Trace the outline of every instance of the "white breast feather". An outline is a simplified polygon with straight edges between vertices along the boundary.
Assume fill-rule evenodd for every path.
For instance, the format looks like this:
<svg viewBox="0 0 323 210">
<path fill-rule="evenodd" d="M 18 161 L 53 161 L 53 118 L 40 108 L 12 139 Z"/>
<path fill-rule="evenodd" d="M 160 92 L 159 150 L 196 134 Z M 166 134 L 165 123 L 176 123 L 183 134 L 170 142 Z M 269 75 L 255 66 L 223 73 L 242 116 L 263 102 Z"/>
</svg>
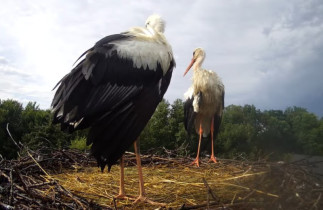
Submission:
<svg viewBox="0 0 323 210">
<path fill-rule="evenodd" d="M 190 99 L 194 96 L 193 95 L 194 90 L 192 86 L 184 93 L 184 98 L 186 99 Z"/>
<path fill-rule="evenodd" d="M 194 71 L 193 82 L 192 86 L 188 90 L 184 95 L 186 99 L 194 97 L 193 104 L 194 112 L 200 112 L 207 115 L 213 115 L 219 107 L 213 106 L 216 102 L 220 102 L 222 99 L 222 92 L 224 91 L 224 87 L 220 77 L 214 72 L 206 70 L 199 69 Z M 202 99 L 199 98 L 199 92 L 202 92 Z M 203 102 L 200 105 L 200 99 Z"/>
<path fill-rule="evenodd" d="M 119 57 L 125 59 L 131 59 L 133 62 L 133 67 L 138 68 L 143 68 L 146 70 L 152 70 L 156 71 L 158 62 L 162 66 L 163 74 L 165 75 L 170 65 L 172 58 L 172 52 L 169 46 L 161 43 L 143 40 L 139 40 L 133 39 L 134 40 L 119 41 L 111 42 L 115 45 L 114 49 L 116 49 Z"/>
<path fill-rule="evenodd" d="M 199 111 L 200 106 L 199 108 L 199 102 L 201 99 L 200 100 L 200 95 L 196 95 L 194 98 L 193 102 L 193 106 L 194 112 L 198 113 Z"/>
</svg>

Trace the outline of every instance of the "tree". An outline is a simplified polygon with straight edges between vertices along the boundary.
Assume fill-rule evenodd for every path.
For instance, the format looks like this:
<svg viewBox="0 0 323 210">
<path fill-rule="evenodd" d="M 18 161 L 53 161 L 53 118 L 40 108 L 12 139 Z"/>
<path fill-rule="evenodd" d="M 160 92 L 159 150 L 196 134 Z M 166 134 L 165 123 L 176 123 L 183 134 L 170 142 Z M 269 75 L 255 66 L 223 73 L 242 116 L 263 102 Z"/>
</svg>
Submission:
<svg viewBox="0 0 323 210">
<path fill-rule="evenodd" d="M 190 149 L 189 146 L 193 145 L 191 141 L 193 140 L 189 138 L 189 137 L 185 129 L 184 124 L 184 104 L 182 100 L 180 99 L 176 99 L 171 106 L 169 119 L 170 131 L 171 132 L 170 137 L 171 144 L 169 145 L 169 149 L 176 150 L 178 154 L 183 155 L 187 155 L 186 152 L 189 152 L 185 149 Z"/>
<path fill-rule="evenodd" d="M 9 158 L 13 158 L 17 157 L 17 153 L 18 149 L 13 143 L 8 134 L 6 129 L 7 125 L 7 123 L 10 131 L 10 132 L 15 140 L 20 140 L 23 132 L 23 130 L 21 118 L 23 108 L 21 103 L 18 102 L 14 100 L 7 100 L 3 101 L 0 101 L 0 154 L 5 157 L 11 159 Z"/>
<path fill-rule="evenodd" d="M 260 116 L 260 111 L 256 109 L 253 105 L 246 105 L 243 107 L 241 106 L 231 105 L 225 108 L 222 121 L 222 125 L 220 129 L 220 133 L 218 137 L 218 152 L 222 153 L 227 157 L 232 157 L 237 155 L 238 153 L 241 154 L 256 155 L 253 153 L 257 150 L 255 147 L 255 142 L 261 126 L 259 120 Z"/>
<path fill-rule="evenodd" d="M 285 110 L 286 120 L 290 124 L 293 133 L 296 139 L 298 145 L 301 149 L 301 152 L 305 154 L 316 155 L 322 154 L 322 138 L 320 138 L 321 128 L 321 124 L 317 117 L 313 114 L 306 111 L 306 109 L 298 107 L 290 107 Z"/>
<path fill-rule="evenodd" d="M 265 156 L 271 154 L 272 158 L 281 158 L 283 154 L 290 152 L 299 152 L 296 143 L 295 138 L 293 135 L 290 124 L 286 121 L 286 117 L 283 112 L 284 111 L 278 110 L 271 110 L 267 111 L 264 111 L 262 115 L 261 122 L 261 128 L 260 132 L 258 136 L 258 141 L 256 142 L 256 146 L 258 149 L 258 156 Z"/>
<path fill-rule="evenodd" d="M 158 147 L 160 148 L 165 147 L 170 147 L 172 143 L 171 140 L 170 135 L 171 133 L 168 119 L 169 119 L 169 102 L 163 99 L 159 104 L 156 109 L 156 110 L 140 136 L 141 142 L 141 149 L 144 151 L 150 150 L 150 149 Z"/>
<path fill-rule="evenodd" d="M 263 157 L 269 154 L 271 158 L 280 158 L 287 153 L 296 153 L 314 155 L 323 155 L 323 118 L 319 119 L 315 115 L 300 107 L 289 107 L 285 111 L 279 110 L 269 110 L 261 111 L 252 105 L 236 106 L 238 105 L 230 105 L 225 108 L 219 134 L 215 141 L 215 151 L 218 156 L 230 158 L 242 155 L 255 159 L 259 157 Z M 8 122 L 11 134 L 16 141 L 22 143 L 32 149 L 36 149 L 45 146 L 47 147 L 58 148 L 68 147 L 73 139 L 82 140 L 87 136 L 88 130 L 76 131 L 72 135 L 61 131 L 59 125 L 52 125 L 52 116 L 50 110 L 41 110 L 35 102 L 30 102 L 23 108 L 22 104 L 17 101 L 8 99 L 10 100 L 0 100 L 0 154 L 6 158 L 13 158 L 17 157 L 18 149 L 10 138 L 6 129 Z M 164 152 L 164 148 L 172 150 L 177 150 L 177 154 L 186 155 L 196 153 L 198 142 L 198 136 L 194 131 L 190 138 L 184 128 L 183 121 L 184 123 L 183 102 L 181 99 L 177 99 L 170 105 L 168 101 L 162 100 L 143 132 L 141 134 L 141 149 L 145 152 Z M 201 151 L 210 150 L 210 137 L 202 139 Z"/>
</svg>

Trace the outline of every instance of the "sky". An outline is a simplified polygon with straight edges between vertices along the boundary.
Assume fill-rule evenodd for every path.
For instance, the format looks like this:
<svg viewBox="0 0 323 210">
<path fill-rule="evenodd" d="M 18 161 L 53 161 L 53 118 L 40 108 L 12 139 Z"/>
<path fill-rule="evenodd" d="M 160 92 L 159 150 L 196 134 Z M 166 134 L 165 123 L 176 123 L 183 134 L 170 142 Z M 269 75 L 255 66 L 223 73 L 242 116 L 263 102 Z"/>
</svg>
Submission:
<svg viewBox="0 0 323 210">
<path fill-rule="evenodd" d="M 24 104 L 35 101 L 43 109 L 48 109 L 55 92 L 53 88 L 60 79 L 71 70 L 75 61 L 83 52 L 91 47 L 100 39 L 108 35 L 122 32 L 134 26 L 144 26 L 147 17 L 152 14 L 160 14 L 166 22 L 165 36 L 172 47 L 177 65 L 165 97 L 171 104 L 176 98 L 184 99 L 183 93 L 191 86 L 192 71 L 183 78 L 183 73 L 190 62 L 193 50 L 199 46 L 206 50 L 206 58 L 203 64 L 203 68 L 215 71 L 222 79 L 225 86 L 225 106 L 252 104 L 259 110 L 284 109 L 295 106 L 302 107 L 319 116 L 323 117 L 323 0 L 295 0 L 291 1 L 273 0 L 169 0 L 121 0 L 117 1 L 107 0 L 35 0 L 31 1 L 21 0 L 1 0 L 0 15 L 0 100 L 14 99 Z"/>
</svg>

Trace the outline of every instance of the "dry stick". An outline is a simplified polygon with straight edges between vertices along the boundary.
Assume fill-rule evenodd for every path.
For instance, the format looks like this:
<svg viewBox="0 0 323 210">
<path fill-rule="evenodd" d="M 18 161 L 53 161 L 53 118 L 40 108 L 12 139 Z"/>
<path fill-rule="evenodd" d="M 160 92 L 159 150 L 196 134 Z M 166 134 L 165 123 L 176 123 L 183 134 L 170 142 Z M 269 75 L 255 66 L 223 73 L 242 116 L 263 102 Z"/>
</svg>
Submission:
<svg viewBox="0 0 323 210">
<path fill-rule="evenodd" d="M 45 171 L 33 157 L 28 150 L 28 147 L 27 149 L 27 153 L 41 170 L 43 171 L 48 178 L 54 181 L 57 185 L 60 190 L 61 188 L 63 193 L 64 192 L 67 196 L 72 198 L 75 202 L 79 204 L 82 209 L 86 209 L 82 203 L 82 202 L 75 198 L 72 193 L 65 189 L 60 185 L 56 183 L 54 179 Z M 39 197 L 43 197 L 35 193 L 34 193 L 29 190 L 29 186 L 25 183 L 22 177 L 18 168 L 16 167 L 14 167 L 15 170 L 19 178 L 23 185 L 23 187 L 25 190 L 25 191 L 30 193 L 33 195 Z M 13 138 L 10 132 L 8 127 L 9 123 L 7 123 L 7 131 L 11 139 L 20 150 L 21 148 Z"/>
<path fill-rule="evenodd" d="M 239 202 L 232 204 L 224 204 L 223 206 L 218 204 L 217 202 L 210 202 L 210 206 L 211 206 L 215 207 L 212 209 L 216 209 L 214 208 L 219 207 L 221 209 L 231 209 L 231 208 L 235 209 L 235 207 L 237 207 L 245 205 L 245 203 L 243 202 Z M 181 210 L 199 209 L 202 209 L 208 205 L 206 204 L 200 204 L 192 206 L 187 206 L 186 208 L 185 204 L 183 204 L 180 209 Z M 255 202 L 251 202 L 247 203 L 250 205 L 261 206 L 268 204 L 268 203 L 263 204 L 265 203 Z"/>
<path fill-rule="evenodd" d="M 14 207 L 10 205 L 8 205 L 4 203 L 3 204 L 0 200 L 0 207 L 2 207 L 4 209 L 9 209 L 7 210 L 14 209 Z"/>
<path fill-rule="evenodd" d="M 4 160 L 4 159 L 2 155 L 0 153 L 0 159 L 1 157 L 0 165 Z"/>
<path fill-rule="evenodd" d="M 179 161 L 175 159 L 168 158 L 164 158 L 152 155 L 141 155 L 141 159 L 144 160 L 147 158 L 149 158 L 153 160 L 159 160 L 172 162 L 179 163 Z M 135 156 L 134 155 L 136 154 L 132 152 L 128 152 L 128 151 L 124 153 L 127 155 Z M 127 160 L 131 160 L 136 158 L 135 157 L 127 157 Z"/>
<path fill-rule="evenodd" d="M 13 138 L 10 132 L 8 127 L 9 125 L 9 123 L 7 123 L 6 129 L 11 139 L 17 147 L 21 150 L 21 148 Z"/>
<path fill-rule="evenodd" d="M 13 181 L 12 174 L 12 170 L 10 170 L 10 194 L 9 201 L 9 205 L 12 205 L 13 203 Z"/>
<path fill-rule="evenodd" d="M 34 188 L 46 185 L 54 185 L 55 183 L 55 181 L 50 181 L 41 183 L 38 184 L 30 185 L 29 188 Z"/>
<path fill-rule="evenodd" d="M 318 206 L 317 206 L 321 198 L 321 194 L 320 192 L 318 197 L 314 203 L 312 207 L 312 208 L 317 209 L 318 209 Z"/>
<path fill-rule="evenodd" d="M 230 204 L 234 204 L 233 203 L 236 197 L 237 193 L 235 193 L 233 198 L 232 199 Z"/>
<path fill-rule="evenodd" d="M 242 198 L 242 200 L 246 200 L 248 198 L 257 191 L 253 190 L 250 190 L 252 191 L 246 195 L 246 196 Z"/>
<path fill-rule="evenodd" d="M 77 161 L 68 154 L 62 150 L 61 152 L 75 163 L 77 163 Z"/>
<path fill-rule="evenodd" d="M 6 178 L 8 181 L 9 182 L 11 183 L 12 182 L 10 177 L 1 171 L 0 170 L 0 175 Z M 15 183 L 12 184 L 16 187 L 14 188 L 16 188 L 20 190 L 21 191 L 26 191 L 24 189 Z"/>
<path fill-rule="evenodd" d="M 18 168 L 14 167 L 15 172 L 17 175 L 23 186 L 23 188 L 25 192 L 29 192 L 29 189 L 27 185 L 23 179 Z"/>
<path fill-rule="evenodd" d="M 51 177 L 39 164 L 30 153 L 28 148 L 25 149 L 27 149 L 27 153 L 31 158 L 44 173 L 51 179 L 52 179 Z M 8 127 L 9 125 L 9 123 L 7 123 L 7 128 L 6 128 L 9 135 L 11 139 L 20 150 L 21 150 L 21 148 L 14 139 L 11 134 Z"/>
<path fill-rule="evenodd" d="M 14 169 L 15 171 L 18 176 L 18 177 L 23 185 L 24 190 L 33 197 L 38 198 L 44 200 L 44 199 L 52 201 L 52 199 L 46 196 L 42 196 L 38 193 L 35 191 L 30 190 L 28 185 L 27 185 L 20 172 L 19 169 L 15 168 Z M 40 205 L 38 202 L 37 203 Z"/>
<path fill-rule="evenodd" d="M 210 194 L 214 200 L 214 201 L 219 202 L 220 198 L 217 197 L 217 195 L 216 197 L 214 193 L 208 184 L 204 177 L 202 179 L 206 188 L 207 188 L 208 194 Z"/>
<path fill-rule="evenodd" d="M 207 204 L 200 204 L 192 206 L 190 206 L 186 207 L 185 204 L 183 204 L 180 209 L 181 210 L 197 209 L 199 209 L 207 206 Z M 210 206 L 218 204 L 218 202 L 210 202 L 209 204 Z"/>
<path fill-rule="evenodd" d="M 71 198 L 77 203 L 79 204 L 82 209 L 86 209 L 86 207 L 84 207 L 83 203 L 75 196 L 69 191 L 62 186 L 57 183 L 56 182 L 58 189 L 59 189 L 66 195 Z"/>
<path fill-rule="evenodd" d="M 39 203 L 36 199 L 32 199 L 24 195 L 17 193 L 17 197 L 18 196 L 24 199 L 25 200 L 29 201 L 30 203 L 34 203 L 40 206 L 42 206 L 41 203 Z"/>
<path fill-rule="evenodd" d="M 113 201 L 114 209 L 117 210 L 116 202 L 116 198 L 114 197 L 113 196 Z"/>
<path fill-rule="evenodd" d="M 53 180 L 53 179 L 40 165 L 29 152 L 27 149 L 27 153 L 32 159 L 36 164 L 45 174 L 48 178 Z"/>
<path fill-rule="evenodd" d="M 221 183 L 218 184 L 222 185 L 225 185 L 232 186 L 248 190 L 250 191 L 253 190 L 258 193 L 267 195 L 268 196 L 279 198 L 281 196 L 279 196 L 275 194 L 269 193 L 259 190 L 255 189 L 251 189 L 251 188 L 239 185 L 232 184 L 228 183 L 224 183 L 225 182 Z"/>
<path fill-rule="evenodd" d="M 210 209 L 209 201 L 210 203 L 209 198 L 209 193 L 207 193 L 207 209 Z"/>
</svg>

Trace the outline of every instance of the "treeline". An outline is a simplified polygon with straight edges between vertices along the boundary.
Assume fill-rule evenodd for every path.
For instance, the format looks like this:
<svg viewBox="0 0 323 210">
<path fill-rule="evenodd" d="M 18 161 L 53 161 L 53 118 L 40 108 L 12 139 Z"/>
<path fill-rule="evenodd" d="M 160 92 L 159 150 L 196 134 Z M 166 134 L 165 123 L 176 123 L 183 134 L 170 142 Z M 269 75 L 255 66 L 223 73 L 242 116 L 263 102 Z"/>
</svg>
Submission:
<svg viewBox="0 0 323 210">
<path fill-rule="evenodd" d="M 282 158 L 286 155 L 294 153 L 313 155 L 323 155 L 323 118 L 319 119 L 316 115 L 309 113 L 306 109 L 298 107 L 290 107 L 285 110 L 275 110 L 261 111 L 252 105 L 239 106 L 231 105 L 225 108 L 219 135 L 215 141 L 215 146 L 216 156 L 226 158 L 231 158 L 240 156 L 252 159 L 263 158 L 268 157 L 274 159 Z M 17 101 L 13 100 L 0 100 L 0 154 L 6 158 L 16 158 L 18 150 L 8 134 L 7 127 L 15 140 L 33 149 L 43 147 L 64 148 L 73 145 L 81 148 L 85 147 L 85 138 L 88 130 L 78 131 L 72 134 L 65 133 L 61 131 L 59 125 L 51 125 L 51 110 L 44 110 L 40 109 L 36 102 L 29 102 L 25 107 Z M 195 133 L 189 137 L 184 128 L 183 101 L 178 99 L 171 104 L 164 100 L 160 103 L 151 119 L 142 133 L 140 139 L 141 151 L 144 153 L 164 153 L 170 151 L 174 151 L 179 155 L 195 155 L 198 141 L 198 137 Z M 210 148 L 210 138 L 204 138 L 201 145 L 202 153 L 209 154 Z"/>
</svg>

